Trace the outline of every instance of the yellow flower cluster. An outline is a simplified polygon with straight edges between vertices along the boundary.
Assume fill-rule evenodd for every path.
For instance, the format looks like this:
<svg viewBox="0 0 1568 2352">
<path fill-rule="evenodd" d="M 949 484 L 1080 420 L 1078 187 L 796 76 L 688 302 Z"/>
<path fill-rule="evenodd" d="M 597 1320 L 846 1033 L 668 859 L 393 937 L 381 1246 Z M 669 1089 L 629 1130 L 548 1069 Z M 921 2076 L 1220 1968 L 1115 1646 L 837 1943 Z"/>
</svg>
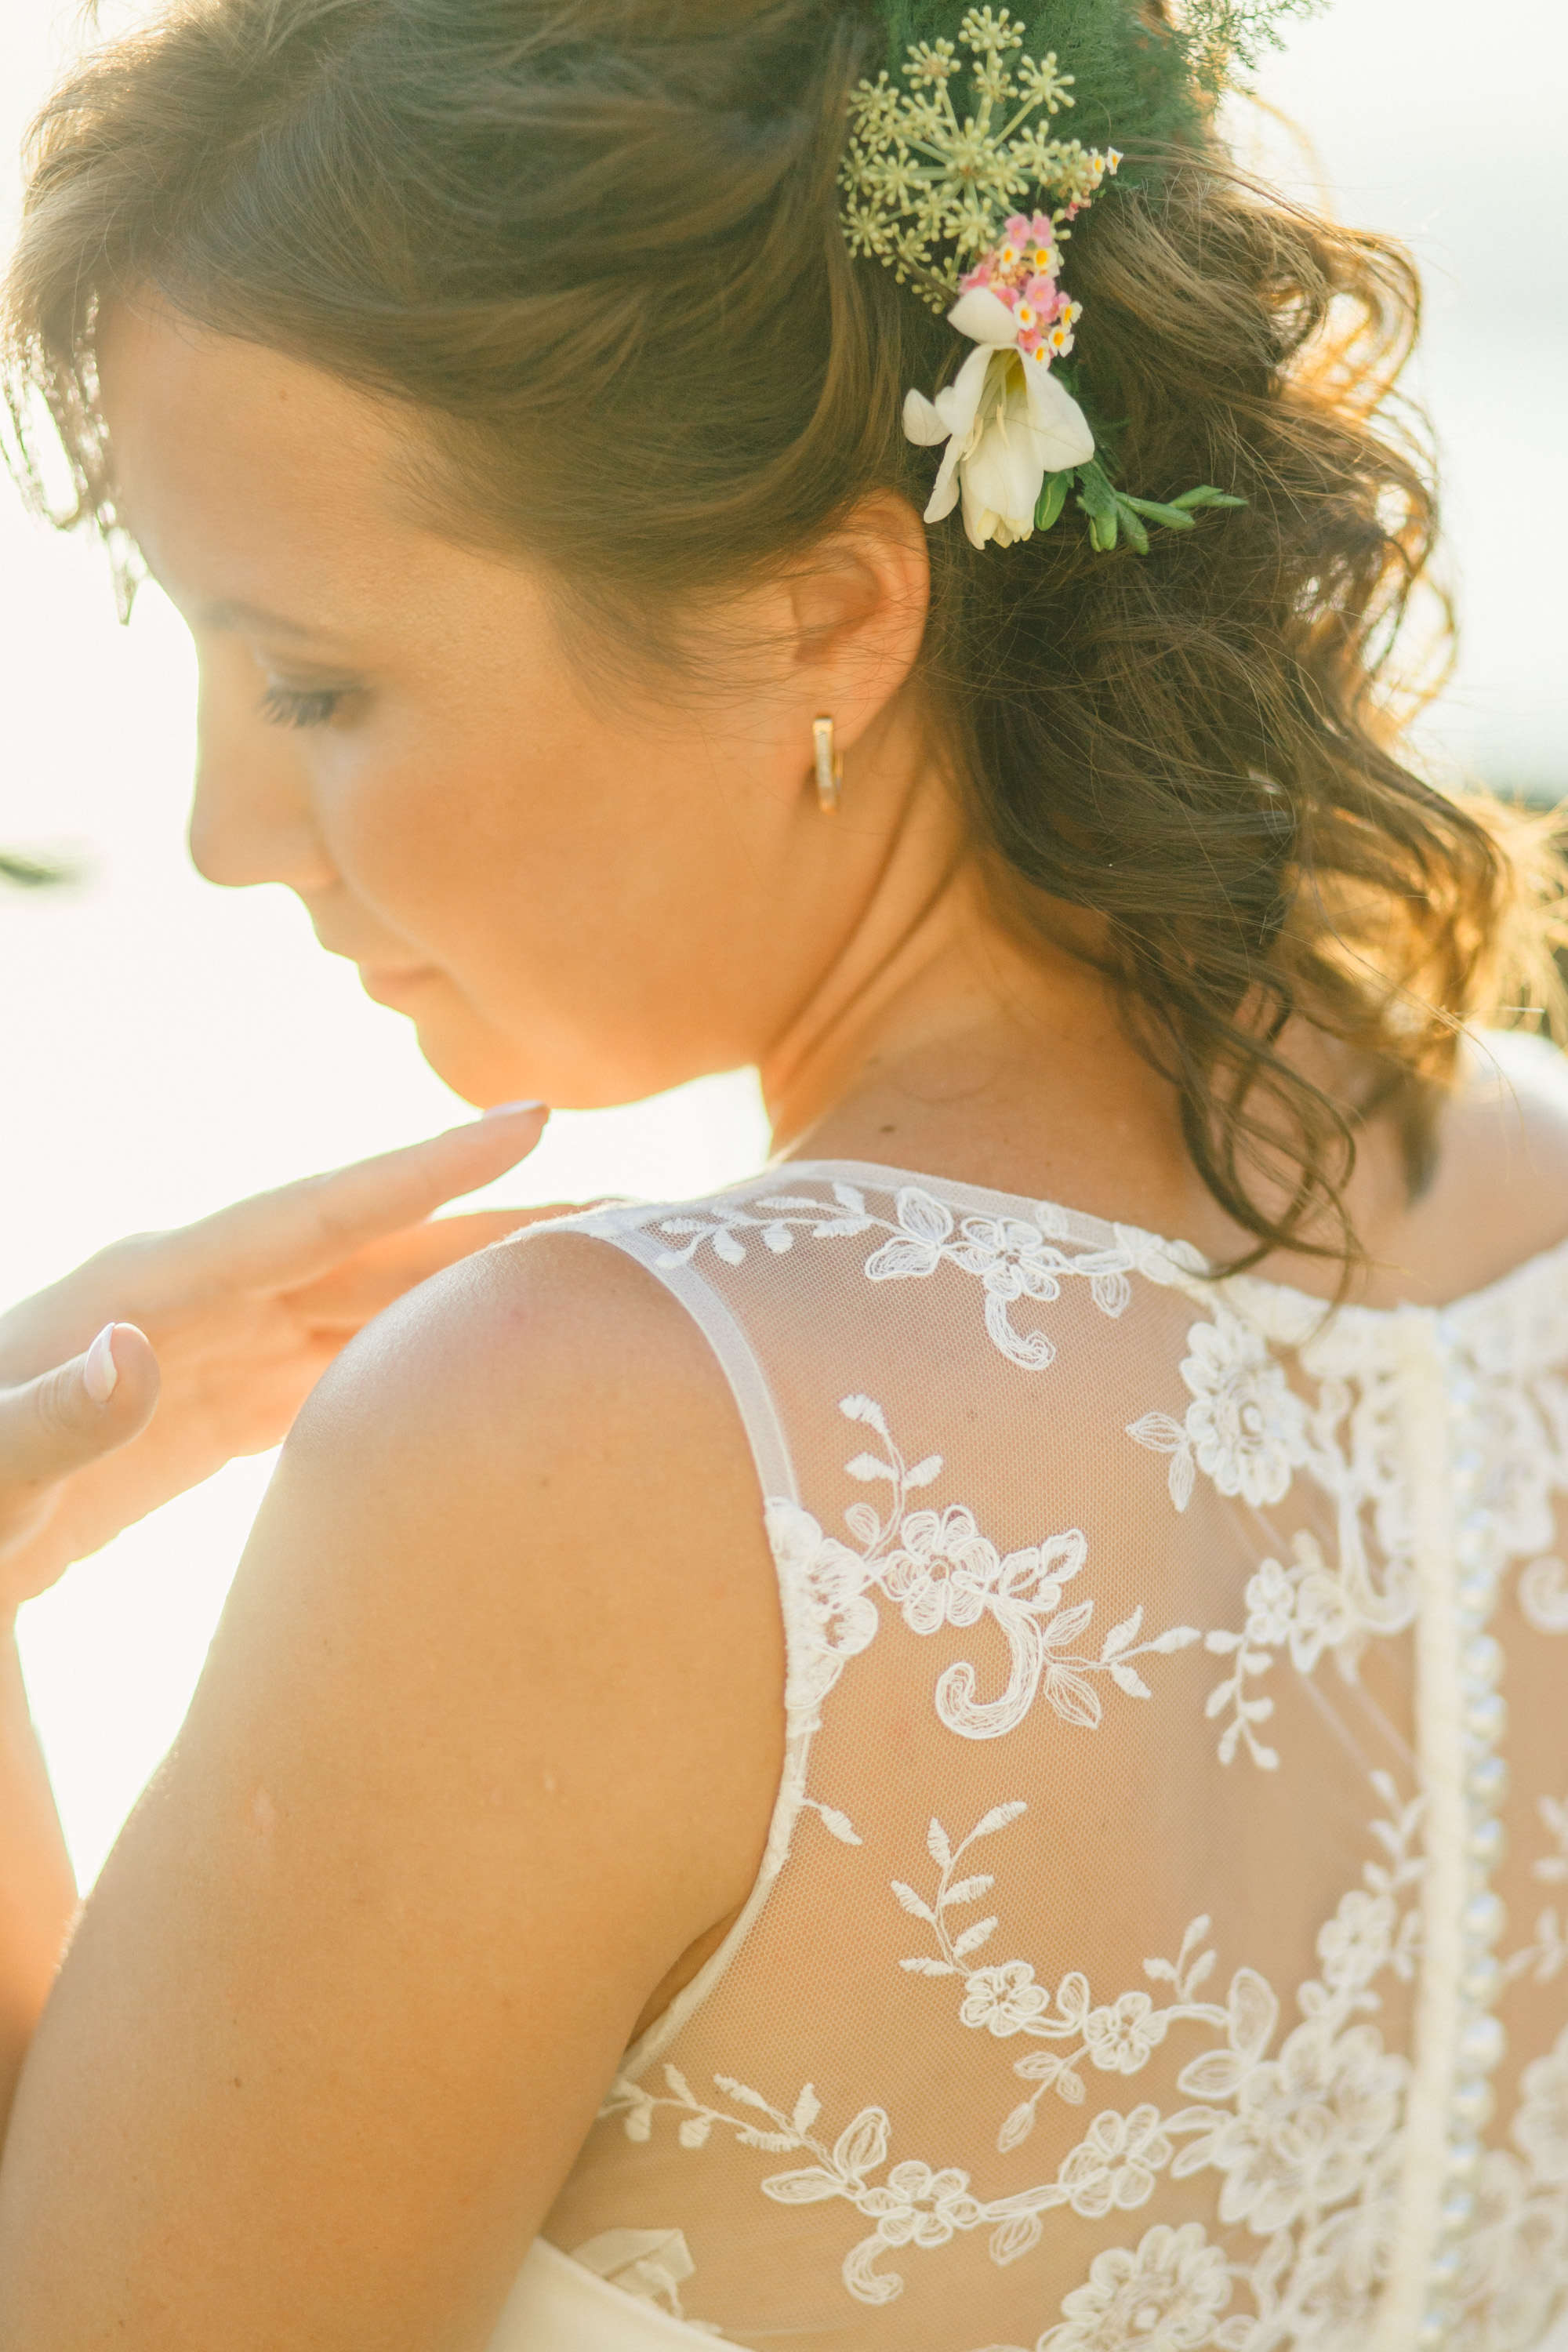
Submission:
<svg viewBox="0 0 1568 2352">
<path fill-rule="evenodd" d="M 946 310 L 959 288 L 963 263 L 997 247 L 1006 217 L 1020 211 L 1019 198 L 1041 189 L 1060 201 L 1052 222 L 1065 223 L 1093 196 L 1111 165 L 1109 156 L 1052 135 L 1041 120 L 1072 105 L 1070 75 L 1059 72 L 1054 52 L 1038 61 L 1020 53 L 1026 26 L 988 5 L 968 9 L 958 40 L 911 45 L 901 74 L 909 89 L 900 89 L 885 72 L 859 85 L 851 100 L 850 132 L 841 173 L 844 231 L 851 254 L 880 259 L 934 309 Z M 953 85 L 967 72 L 969 104 L 962 117 L 954 102 Z"/>
</svg>

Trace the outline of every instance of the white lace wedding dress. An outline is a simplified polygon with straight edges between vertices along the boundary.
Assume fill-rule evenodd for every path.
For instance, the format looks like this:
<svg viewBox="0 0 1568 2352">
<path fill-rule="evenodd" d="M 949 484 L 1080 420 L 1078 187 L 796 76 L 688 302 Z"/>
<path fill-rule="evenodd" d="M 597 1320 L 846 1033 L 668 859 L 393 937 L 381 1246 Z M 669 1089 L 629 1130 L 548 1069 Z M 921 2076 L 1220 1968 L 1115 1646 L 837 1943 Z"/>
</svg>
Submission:
<svg viewBox="0 0 1568 2352">
<path fill-rule="evenodd" d="M 1191 1249 L 1033 1202 L 867 1165 L 796 1163 L 700 1203 L 617 1209 L 573 1223 L 634 1255 L 691 1311 L 729 1376 L 753 1447 L 788 1631 L 788 1757 L 762 1877 L 727 1944 L 627 2058 L 509 2305 L 493 2352 L 624 2352 L 718 2341 L 862 2352 L 1534 2352 L 1568 2306 L 1568 1580 L 1559 1502 L 1568 1492 L 1568 1244 L 1444 1310 L 1342 1310 L 1252 1278 L 1211 1283 Z"/>
</svg>

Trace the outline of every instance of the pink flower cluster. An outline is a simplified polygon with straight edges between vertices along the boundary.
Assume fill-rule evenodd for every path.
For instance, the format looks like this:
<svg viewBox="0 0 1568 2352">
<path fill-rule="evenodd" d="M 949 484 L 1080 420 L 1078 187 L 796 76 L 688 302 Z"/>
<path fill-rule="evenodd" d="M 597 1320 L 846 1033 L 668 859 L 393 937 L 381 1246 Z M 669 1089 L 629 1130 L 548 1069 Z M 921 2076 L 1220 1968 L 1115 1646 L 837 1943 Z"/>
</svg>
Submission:
<svg viewBox="0 0 1568 2352">
<path fill-rule="evenodd" d="M 1003 238 L 961 281 L 961 292 L 984 288 L 1014 311 L 1018 320 L 1017 349 L 1049 364 L 1050 359 L 1072 349 L 1072 324 L 1081 311 L 1057 286 L 1062 261 L 1053 223 L 1047 215 L 1037 213 L 1031 218 L 1016 214 L 1005 222 Z"/>
</svg>

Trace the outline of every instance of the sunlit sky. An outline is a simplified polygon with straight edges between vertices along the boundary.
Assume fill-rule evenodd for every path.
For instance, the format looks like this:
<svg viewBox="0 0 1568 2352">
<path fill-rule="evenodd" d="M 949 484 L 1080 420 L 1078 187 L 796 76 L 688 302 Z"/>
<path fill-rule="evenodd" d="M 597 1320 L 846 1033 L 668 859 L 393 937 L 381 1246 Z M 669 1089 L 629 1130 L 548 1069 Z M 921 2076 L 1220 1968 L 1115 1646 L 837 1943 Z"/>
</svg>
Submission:
<svg viewBox="0 0 1568 2352">
<path fill-rule="evenodd" d="M 0 1098 L 5 1108 L 0 1297 L 31 1290 L 121 1232 L 181 1222 L 244 1192 L 432 1130 L 463 1111 L 421 1062 L 403 1022 L 363 998 L 351 969 L 322 958 L 296 904 L 279 888 L 224 894 L 195 877 L 181 835 L 192 758 L 194 666 L 183 628 L 155 590 L 142 593 L 130 630 L 119 629 L 100 554 L 33 525 L 0 481 L 0 843 L 80 852 L 89 878 L 69 895 L 0 899 Z M 1264 94 L 1308 134 L 1312 156 L 1264 126 L 1277 170 L 1308 198 L 1328 186 L 1342 216 L 1410 238 L 1428 272 L 1430 335 L 1419 381 L 1445 447 L 1453 569 L 1467 631 L 1464 662 L 1436 730 L 1447 755 L 1501 784 L 1568 791 L 1568 710 L 1558 534 L 1568 316 L 1568 235 L 1559 121 L 1568 48 L 1563 0 L 1500 0 L 1485 13 L 1445 0 L 1342 0 L 1324 18 L 1300 26 L 1263 77 Z M 23 1617 L 24 1662 L 79 1876 L 88 1883 L 181 1717 L 268 1470 L 241 1463 L 78 1568 Z M 756 1166 L 767 1141 L 752 1080 L 736 1074 L 623 1112 L 561 1115 L 541 1151 L 497 1197 L 521 1201 L 699 1191 Z M 9 172 L 23 124 L 71 43 L 75 12 L 41 0 L 7 0 L 0 15 L 0 170 Z M 15 175 L 0 184 L 8 223 Z"/>
</svg>

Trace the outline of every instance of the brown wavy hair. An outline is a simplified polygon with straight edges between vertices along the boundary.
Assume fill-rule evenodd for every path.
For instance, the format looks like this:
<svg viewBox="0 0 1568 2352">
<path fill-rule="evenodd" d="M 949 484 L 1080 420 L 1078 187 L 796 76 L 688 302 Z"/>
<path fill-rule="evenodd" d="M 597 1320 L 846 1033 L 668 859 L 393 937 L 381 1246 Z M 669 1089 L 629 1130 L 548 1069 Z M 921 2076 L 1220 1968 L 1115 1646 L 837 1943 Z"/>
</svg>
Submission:
<svg viewBox="0 0 1568 2352">
<path fill-rule="evenodd" d="M 795 562 L 867 493 L 889 488 L 923 506 L 932 461 L 901 436 L 900 395 L 952 371 L 958 340 L 882 267 L 847 257 L 835 186 L 847 93 L 884 41 L 872 10 L 810 0 L 192 0 L 79 68 L 41 116 L 6 309 L 9 399 L 24 443 L 41 396 L 65 441 L 82 515 L 116 533 L 111 465 L 94 403 L 94 325 L 116 294 L 148 289 L 202 325 L 289 352 L 418 413 L 438 454 L 453 532 L 526 546 L 641 642 L 727 585 Z M 1257 1244 L 1355 1260 L 1342 1194 L 1367 1118 L 1395 1120 L 1414 1191 L 1424 1181 L 1462 1028 L 1523 984 L 1542 1003 L 1542 908 L 1556 885 L 1500 811 L 1437 792 L 1400 759 L 1392 659 L 1436 535 L 1430 472 L 1389 402 L 1418 323 L 1418 280 L 1400 248 L 1284 205 L 1238 175 L 1206 132 L 1155 155 L 1077 226 L 1068 267 L 1083 317 L 1078 376 L 1128 488 L 1159 499 L 1206 480 L 1247 500 L 1137 552 L 1095 553 L 1078 515 L 1008 551 L 971 548 L 955 520 L 931 533 L 934 586 L 921 673 L 974 840 L 1008 917 L 1027 934 L 1059 931 L 1061 901 L 1085 910 L 1141 1049 L 1176 1088 L 1192 1160 L 1213 1196 Z M 1343 1048 L 1344 1086 L 1315 1086 L 1284 1048 L 1297 1017 Z"/>
</svg>

